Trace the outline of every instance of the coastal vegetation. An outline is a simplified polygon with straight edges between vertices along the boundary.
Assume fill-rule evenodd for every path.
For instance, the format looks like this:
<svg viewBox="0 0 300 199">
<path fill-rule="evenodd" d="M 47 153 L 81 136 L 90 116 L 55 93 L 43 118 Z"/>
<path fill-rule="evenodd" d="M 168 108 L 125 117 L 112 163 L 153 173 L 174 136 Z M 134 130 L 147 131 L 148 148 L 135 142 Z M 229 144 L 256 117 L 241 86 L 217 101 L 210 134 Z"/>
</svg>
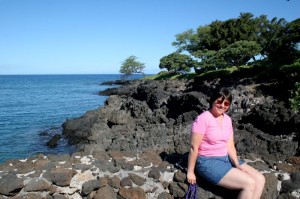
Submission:
<svg viewBox="0 0 300 199">
<path fill-rule="evenodd" d="M 265 14 L 255 18 L 252 13 L 241 13 L 239 17 L 223 21 L 217 20 L 207 25 L 199 26 L 196 30 L 190 29 L 182 33 L 176 34 L 176 40 L 171 44 L 178 49 L 174 52 L 161 58 L 159 67 L 166 70 L 147 78 L 150 79 L 197 79 L 228 78 L 234 76 L 241 78 L 251 78 L 257 81 L 270 82 L 277 86 L 286 87 L 287 102 L 293 111 L 298 112 L 300 108 L 300 93 L 299 89 L 300 79 L 300 50 L 299 46 L 300 38 L 300 18 L 288 23 L 284 18 L 274 18 L 269 20 Z"/>
<path fill-rule="evenodd" d="M 186 54 L 195 62 L 189 67 L 193 67 L 195 72 L 199 74 L 208 71 L 222 69 L 234 66 L 238 67 L 244 65 L 251 65 L 270 64 L 273 66 L 280 66 L 294 63 L 299 57 L 299 40 L 300 18 L 288 23 L 283 17 L 279 19 L 275 18 L 268 20 L 266 15 L 262 15 L 258 17 L 254 17 L 252 13 L 242 13 L 237 19 L 231 19 L 224 21 L 217 20 L 205 26 L 199 26 L 196 31 L 191 29 L 176 35 L 176 40 L 171 44 L 177 48 L 176 57 L 167 55 L 161 59 L 160 68 L 165 68 L 169 71 L 169 67 L 165 64 L 166 60 L 173 61 L 179 65 L 184 65 L 187 59 L 179 59 L 182 54 Z M 178 67 L 176 71 L 172 66 L 172 70 L 178 72 L 183 72 L 182 68 Z M 186 69 L 187 73 L 190 70 Z"/>
<path fill-rule="evenodd" d="M 144 73 L 143 71 L 145 67 L 145 64 L 137 60 L 138 59 L 137 57 L 132 55 L 125 59 L 121 64 L 120 70 L 119 72 L 123 74 L 124 74 L 123 78 L 127 78 L 129 76 L 135 73 L 140 73 L 144 75 Z"/>
</svg>

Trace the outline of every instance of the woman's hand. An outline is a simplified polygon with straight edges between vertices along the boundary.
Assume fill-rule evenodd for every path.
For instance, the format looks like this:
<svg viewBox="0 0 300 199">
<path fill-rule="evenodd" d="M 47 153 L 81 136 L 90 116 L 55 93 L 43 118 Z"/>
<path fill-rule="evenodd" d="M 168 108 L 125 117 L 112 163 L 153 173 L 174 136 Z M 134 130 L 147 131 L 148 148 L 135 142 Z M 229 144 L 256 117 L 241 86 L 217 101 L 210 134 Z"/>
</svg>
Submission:
<svg viewBox="0 0 300 199">
<path fill-rule="evenodd" d="M 236 165 L 236 168 L 244 172 L 246 172 L 241 165 L 237 164 L 239 165 Z"/>
<path fill-rule="evenodd" d="M 193 184 L 197 183 L 196 182 L 196 177 L 194 172 L 188 172 L 187 175 L 187 179 L 188 183 Z"/>
<path fill-rule="evenodd" d="M 198 154 L 198 149 L 201 142 L 203 138 L 203 135 L 199 133 L 192 133 L 191 136 L 191 143 L 190 152 L 188 158 L 187 178 L 188 183 L 193 184 L 197 183 L 196 182 L 196 178 L 194 170 L 195 170 L 195 166 Z"/>
</svg>

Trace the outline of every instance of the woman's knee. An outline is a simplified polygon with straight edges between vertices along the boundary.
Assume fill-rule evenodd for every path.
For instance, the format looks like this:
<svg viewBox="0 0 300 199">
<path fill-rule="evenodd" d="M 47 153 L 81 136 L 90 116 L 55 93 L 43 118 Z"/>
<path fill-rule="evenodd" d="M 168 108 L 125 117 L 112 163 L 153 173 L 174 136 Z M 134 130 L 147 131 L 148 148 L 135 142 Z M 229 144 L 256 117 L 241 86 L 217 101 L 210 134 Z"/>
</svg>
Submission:
<svg viewBox="0 0 300 199">
<path fill-rule="evenodd" d="M 259 173 L 258 173 L 256 177 L 256 184 L 259 184 L 260 186 L 264 186 L 266 181 L 265 178 L 265 176 L 263 174 Z"/>
<path fill-rule="evenodd" d="M 243 185 L 243 189 L 246 190 L 246 189 L 249 190 L 254 191 L 256 186 L 256 182 L 255 179 L 249 176 L 247 179 L 246 178 Z"/>
</svg>

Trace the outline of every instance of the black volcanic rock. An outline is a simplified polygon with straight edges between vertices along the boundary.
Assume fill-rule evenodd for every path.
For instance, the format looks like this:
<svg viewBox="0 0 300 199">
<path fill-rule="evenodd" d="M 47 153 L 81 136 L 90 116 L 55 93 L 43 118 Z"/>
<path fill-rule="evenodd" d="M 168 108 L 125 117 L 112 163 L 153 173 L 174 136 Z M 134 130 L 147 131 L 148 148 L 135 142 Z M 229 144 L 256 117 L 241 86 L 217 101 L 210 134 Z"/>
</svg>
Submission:
<svg viewBox="0 0 300 199">
<path fill-rule="evenodd" d="M 255 154 L 259 158 L 270 162 L 296 155 L 299 150 L 299 115 L 290 111 L 285 103 L 265 94 L 263 88 L 253 81 L 245 81 L 232 79 L 205 81 L 196 80 L 188 81 L 181 80 L 139 81 L 126 82 L 126 85 L 119 87 L 107 100 L 104 107 L 88 112 L 80 118 L 69 120 L 64 124 L 63 134 L 69 138 L 71 143 L 80 144 L 80 151 L 92 152 L 99 150 L 143 151 L 149 149 L 160 150 L 169 153 L 186 154 L 188 150 L 191 125 L 195 118 L 209 107 L 208 100 L 212 90 L 224 84 L 231 90 L 234 98 L 228 114 L 232 117 L 235 130 L 236 145 L 241 156 L 250 158 Z"/>
<path fill-rule="evenodd" d="M 58 141 L 63 137 L 59 134 L 57 134 L 53 136 L 46 144 L 48 146 L 52 148 L 56 147 L 58 145 Z"/>
</svg>

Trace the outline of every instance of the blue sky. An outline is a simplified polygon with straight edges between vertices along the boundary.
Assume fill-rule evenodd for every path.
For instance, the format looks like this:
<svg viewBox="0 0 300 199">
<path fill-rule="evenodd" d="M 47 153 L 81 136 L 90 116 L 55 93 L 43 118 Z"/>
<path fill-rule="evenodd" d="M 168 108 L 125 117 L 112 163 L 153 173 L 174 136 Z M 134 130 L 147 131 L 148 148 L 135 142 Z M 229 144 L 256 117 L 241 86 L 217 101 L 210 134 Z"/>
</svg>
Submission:
<svg viewBox="0 0 300 199">
<path fill-rule="evenodd" d="M 274 17 L 283 18 L 289 21 L 299 18 L 300 0 L 233 0 L 227 1 L 221 0 L 117 0 L 0 0 L 0 74 L 114 74 L 119 73 L 121 62 L 132 55 L 138 57 L 138 61 L 145 63 L 145 73 L 152 74 L 159 72 L 159 59 L 177 50 L 171 44 L 175 39 L 175 35 L 190 29 L 195 29 L 200 26 L 209 24 L 215 20 L 225 20 L 238 17 L 241 12 L 251 12 L 254 16 L 267 15 L 269 19 Z"/>
</svg>

